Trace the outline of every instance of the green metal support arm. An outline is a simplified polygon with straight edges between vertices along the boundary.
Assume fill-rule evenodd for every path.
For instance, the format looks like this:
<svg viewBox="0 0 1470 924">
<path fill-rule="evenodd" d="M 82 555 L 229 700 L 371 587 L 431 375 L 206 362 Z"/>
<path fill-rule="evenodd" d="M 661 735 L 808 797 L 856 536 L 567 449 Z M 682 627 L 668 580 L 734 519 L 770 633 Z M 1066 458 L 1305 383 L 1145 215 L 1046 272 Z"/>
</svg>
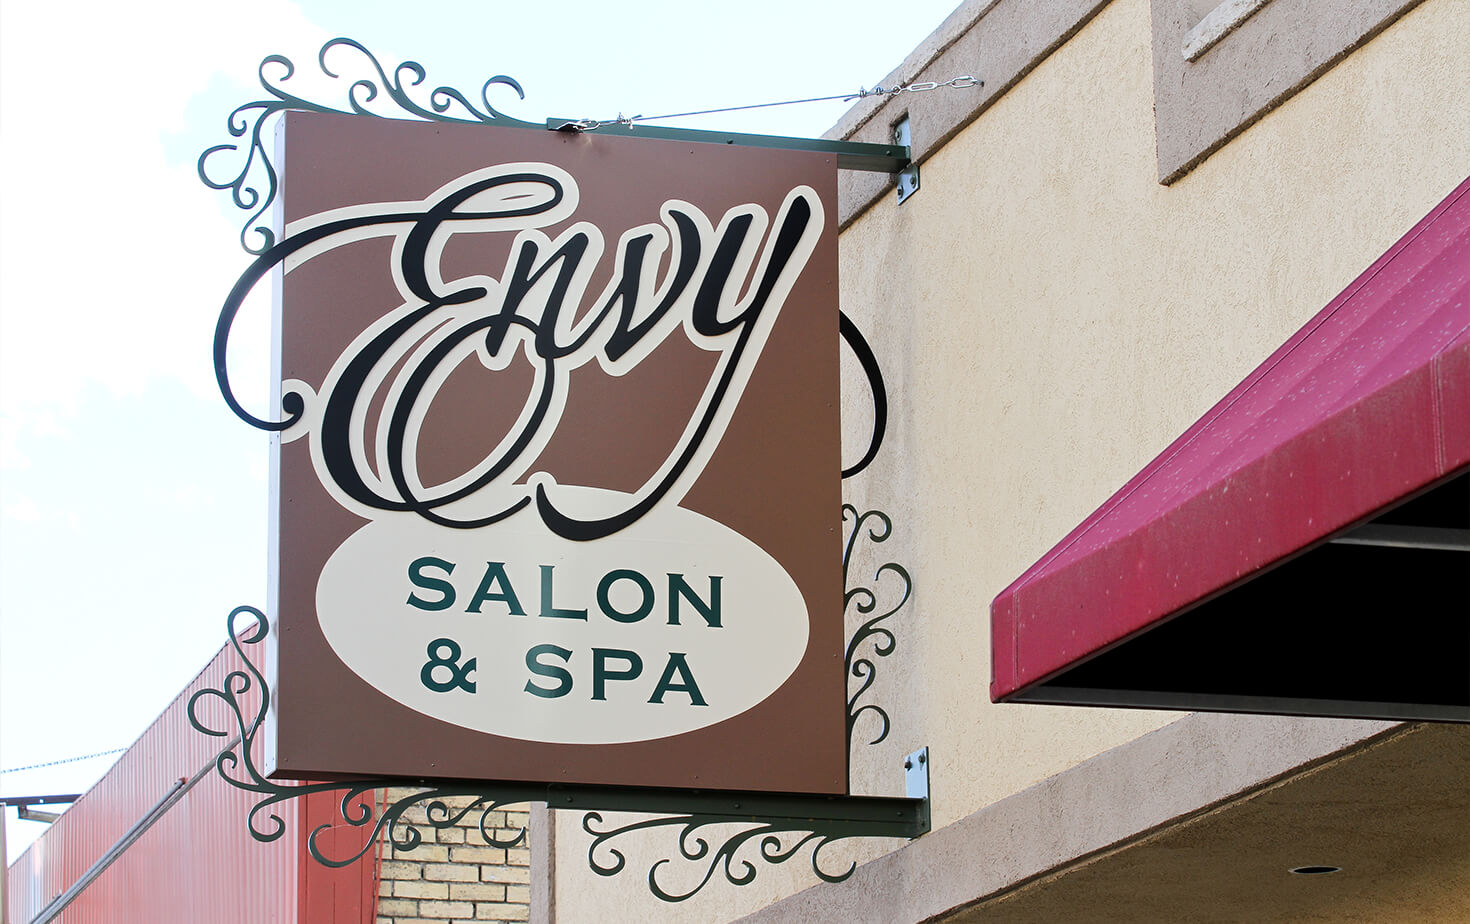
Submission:
<svg viewBox="0 0 1470 924">
<path fill-rule="evenodd" d="M 559 785 L 549 785 L 542 796 L 550 808 L 561 810 L 642 812 L 646 813 L 715 816 L 732 821 L 760 822 L 778 819 L 837 823 L 859 829 L 871 836 L 915 838 L 930 831 L 928 799 L 899 797 L 795 795 L 749 792 L 712 792 Z"/>
<path fill-rule="evenodd" d="M 699 130 L 640 125 L 622 122 L 590 123 L 583 120 L 554 118 L 545 120 L 548 130 L 577 131 L 616 136 L 806 151 L 836 154 L 838 169 L 896 174 L 910 164 L 910 148 L 906 145 L 884 144 Z"/>
</svg>

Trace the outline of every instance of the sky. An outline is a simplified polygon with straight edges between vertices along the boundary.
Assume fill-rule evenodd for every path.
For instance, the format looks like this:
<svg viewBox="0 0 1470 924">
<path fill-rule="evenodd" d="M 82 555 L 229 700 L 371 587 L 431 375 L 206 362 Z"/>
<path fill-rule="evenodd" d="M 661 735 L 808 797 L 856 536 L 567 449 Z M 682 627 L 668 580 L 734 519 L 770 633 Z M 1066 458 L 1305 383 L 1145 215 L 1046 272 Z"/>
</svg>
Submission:
<svg viewBox="0 0 1470 924">
<path fill-rule="evenodd" d="M 238 603 L 265 604 L 267 439 L 231 415 L 214 384 L 210 346 L 219 304 L 248 261 L 238 237 L 246 216 L 195 176 L 200 151 L 230 141 L 224 122 L 234 106 L 262 97 L 256 67 L 270 53 L 290 57 L 314 99 L 339 105 L 344 96 L 317 71 L 316 52 L 331 37 L 351 36 L 388 67 L 411 58 L 427 68 L 429 84 L 457 87 L 474 99 L 489 76 L 509 74 L 525 89 L 524 101 L 504 86 L 491 91 L 495 108 L 519 119 L 660 114 L 846 93 L 877 84 L 950 13 L 956 0 L 812 2 L 808 0 L 743 0 L 738 4 L 679 2 L 418 2 L 405 5 L 359 0 L 258 0 L 248 5 L 176 0 L 88 0 L 65 4 L 0 1 L 0 306 L 0 795 L 84 792 L 118 755 L 70 760 L 130 745 L 226 641 L 225 615 Z M 816 137 L 851 105 L 840 101 L 763 109 L 669 122 L 671 126 Z M 268 318 L 257 304 L 232 339 L 231 368 L 252 411 L 267 414 Z M 5 810 L 12 860 L 44 829 Z"/>
</svg>

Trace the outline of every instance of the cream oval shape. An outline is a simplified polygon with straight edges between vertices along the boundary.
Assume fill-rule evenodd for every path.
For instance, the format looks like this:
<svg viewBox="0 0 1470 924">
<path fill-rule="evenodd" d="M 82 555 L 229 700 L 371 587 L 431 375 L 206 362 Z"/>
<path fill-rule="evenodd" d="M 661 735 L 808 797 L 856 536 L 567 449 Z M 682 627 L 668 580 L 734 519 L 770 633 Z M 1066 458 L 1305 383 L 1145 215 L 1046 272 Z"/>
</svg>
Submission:
<svg viewBox="0 0 1470 924">
<path fill-rule="evenodd" d="M 795 582 L 775 559 L 740 533 L 702 515 L 668 503 L 605 541 L 575 542 L 557 537 L 529 508 L 498 524 L 473 530 L 443 529 L 412 514 L 392 514 L 361 527 L 332 554 L 319 577 L 315 602 L 321 630 L 338 657 L 367 683 L 410 709 L 455 725 L 504 737 L 549 743 L 604 744 L 651 740 L 704 728 L 740 714 L 771 696 L 795 670 L 807 649 L 809 626 L 806 604 Z M 602 489 L 547 485 L 557 506 L 588 517 L 627 508 L 630 496 Z M 454 660 L 459 672 L 444 664 L 424 672 L 433 660 Z"/>
</svg>

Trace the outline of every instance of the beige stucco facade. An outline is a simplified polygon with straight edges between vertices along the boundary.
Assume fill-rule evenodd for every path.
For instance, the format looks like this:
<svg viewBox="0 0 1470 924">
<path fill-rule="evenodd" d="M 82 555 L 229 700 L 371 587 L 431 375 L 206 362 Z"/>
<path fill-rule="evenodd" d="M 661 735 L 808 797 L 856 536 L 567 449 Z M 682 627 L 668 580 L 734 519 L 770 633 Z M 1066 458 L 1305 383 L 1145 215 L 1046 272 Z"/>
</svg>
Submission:
<svg viewBox="0 0 1470 924">
<path fill-rule="evenodd" d="M 914 576 L 913 600 L 891 621 L 898 640 L 869 696 L 893 717 L 893 730 L 880 745 L 853 744 L 853 791 L 901 795 L 903 755 L 929 746 L 934 833 L 837 885 L 823 885 L 790 903 L 772 904 L 817 882 L 801 859 L 761 869 L 753 884 L 734 888 L 721 875 L 690 901 L 670 907 L 649 895 L 643 876 L 654 861 L 678 855 L 674 830 L 619 842 L 629 869 L 608 879 L 589 872 L 581 814 L 554 813 L 550 878 L 533 913 L 563 921 L 728 921 L 765 908 L 760 920 L 920 920 L 995 895 L 1012 904 L 972 907 L 965 920 L 1050 920 L 1090 894 L 1119 896 L 1118 885 L 1064 889 L 1054 877 L 1115 845 L 1168 834 L 1214 840 L 1220 864 L 1273 822 L 1266 794 L 1330 761 L 1349 761 L 1410 733 L 1435 736 L 1419 763 L 1462 760 L 1470 727 L 1447 726 L 1425 731 L 1379 723 L 990 704 L 989 601 L 1180 433 L 1470 174 L 1470 0 L 1429 0 L 1387 12 L 1377 31 L 1164 186 L 1156 121 L 1155 10 L 1149 0 L 1081 4 L 1076 29 L 997 92 L 986 61 L 945 62 L 944 51 L 1019 12 L 1003 1 L 967 3 L 896 75 L 903 80 L 952 63 L 987 81 L 987 90 L 933 90 L 997 94 L 923 152 L 921 189 L 902 206 L 888 189 L 872 199 L 867 176 L 850 180 L 848 222 L 841 239 L 842 308 L 866 334 L 882 367 L 891 404 L 884 446 L 871 468 L 844 484 L 844 501 L 891 515 L 893 538 L 856 558 L 858 572 L 895 560 Z M 1281 897 L 1270 889 L 1238 888 L 1265 920 L 1461 920 L 1470 915 L 1470 838 L 1437 843 L 1439 875 L 1414 878 L 1419 905 L 1387 905 L 1373 916 L 1374 890 Z M 845 356 L 843 413 L 848 462 L 861 453 L 871 426 L 871 400 L 858 367 Z M 1341 838 L 1369 837 L 1372 813 L 1351 808 L 1378 776 L 1322 778 L 1342 812 Z M 908 102 L 900 98 L 843 122 L 848 135 L 866 140 L 883 135 Z M 1091 904 L 1088 920 L 1165 920 L 1180 905 L 1113 907 Z M 922 848 L 930 840 L 993 862 L 995 871 L 963 873 Z M 1470 820 L 1464 788 L 1443 796 L 1425 822 Z M 697 882 L 704 864 L 672 865 L 661 874 L 677 885 Z M 1124 882 L 1167 873 L 1142 861 L 1114 872 Z M 1025 800 L 1066 791 L 1066 798 L 1028 820 Z M 902 845 L 875 840 L 850 855 L 868 861 Z M 1096 830 L 1067 831 L 1093 811 Z M 923 888 L 914 878 L 928 868 L 941 880 Z M 1238 802 L 1244 813 L 1233 821 L 1219 814 Z M 1022 884 L 1040 899 L 1019 906 Z M 1448 786 L 1431 774 L 1421 786 Z"/>
</svg>

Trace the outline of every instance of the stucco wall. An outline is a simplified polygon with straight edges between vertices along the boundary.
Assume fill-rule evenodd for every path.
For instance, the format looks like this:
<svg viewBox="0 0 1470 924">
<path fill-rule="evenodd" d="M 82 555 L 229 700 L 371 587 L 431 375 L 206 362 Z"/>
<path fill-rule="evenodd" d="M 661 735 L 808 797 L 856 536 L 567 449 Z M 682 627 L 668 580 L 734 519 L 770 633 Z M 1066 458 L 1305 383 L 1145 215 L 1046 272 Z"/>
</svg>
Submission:
<svg viewBox="0 0 1470 924">
<path fill-rule="evenodd" d="M 914 601 L 897 619 L 898 650 L 880 664 L 874 696 L 895 719 L 888 741 L 854 751 L 854 791 L 891 794 L 902 792 L 901 756 L 922 745 L 932 748 L 934 822 L 940 827 L 1177 718 L 1175 714 L 989 704 L 989 600 L 1248 372 L 1470 173 L 1469 1 L 1427 0 L 1169 187 L 1157 182 L 1150 0 L 1115 0 L 924 164 L 921 190 L 900 208 L 889 195 L 860 215 L 841 236 L 843 308 L 867 334 L 884 369 L 891 403 L 887 439 L 874 466 L 843 486 L 846 501 L 892 514 L 896 535 L 865 566 L 897 560 L 915 577 Z M 667 907 L 649 897 L 642 877 L 653 859 L 676 854 L 673 838 L 641 842 L 624 875 L 606 880 L 588 873 L 580 815 L 559 814 L 554 902 L 558 921 L 728 921 L 812 880 L 801 869 L 763 868 L 754 885 L 738 889 L 716 883 L 685 905 Z M 854 459 L 869 431 L 869 398 L 855 363 L 844 366 L 844 430 Z"/>
</svg>

